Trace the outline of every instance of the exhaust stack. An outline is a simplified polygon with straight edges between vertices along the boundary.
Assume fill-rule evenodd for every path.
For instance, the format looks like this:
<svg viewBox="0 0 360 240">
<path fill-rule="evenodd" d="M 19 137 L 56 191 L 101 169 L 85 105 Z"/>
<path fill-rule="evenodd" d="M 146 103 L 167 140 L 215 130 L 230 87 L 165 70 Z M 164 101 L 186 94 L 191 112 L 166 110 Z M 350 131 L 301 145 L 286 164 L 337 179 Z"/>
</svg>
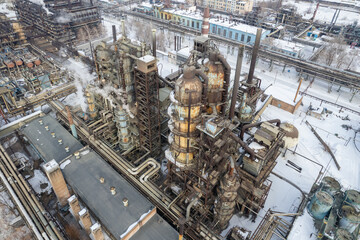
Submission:
<svg viewBox="0 0 360 240">
<path fill-rule="evenodd" d="M 156 59 L 156 29 L 152 29 L 152 43 L 153 47 L 152 45 L 153 49 L 153 55 Z"/>
<path fill-rule="evenodd" d="M 202 22 L 202 26 L 201 35 L 205 37 L 208 37 L 209 29 L 209 17 L 210 19 L 209 7 L 206 7 L 204 10 L 203 20 Z"/>
<path fill-rule="evenodd" d="M 252 84 L 252 80 L 253 80 L 254 73 L 257 57 L 258 52 L 260 44 L 261 38 L 262 29 L 260 28 L 258 28 L 257 31 L 255 43 L 253 47 L 252 54 L 251 62 L 248 77 L 247 82 L 248 84 Z"/>
<path fill-rule="evenodd" d="M 237 97 L 239 85 L 241 71 L 243 55 L 244 53 L 244 45 L 241 44 L 239 47 L 238 52 L 238 56 L 237 60 L 235 76 L 233 90 L 231 103 L 229 117 L 231 119 L 234 117 L 235 113 L 235 108 Z"/>
</svg>

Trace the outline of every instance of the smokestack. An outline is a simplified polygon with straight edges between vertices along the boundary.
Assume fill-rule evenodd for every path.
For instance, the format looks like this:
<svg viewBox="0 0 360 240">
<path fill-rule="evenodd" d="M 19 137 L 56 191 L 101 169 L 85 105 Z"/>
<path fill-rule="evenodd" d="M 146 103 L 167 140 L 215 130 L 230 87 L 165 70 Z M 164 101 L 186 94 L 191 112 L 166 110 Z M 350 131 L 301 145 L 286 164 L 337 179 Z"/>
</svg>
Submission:
<svg viewBox="0 0 360 240">
<path fill-rule="evenodd" d="M 248 84 L 252 84 L 252 80 L 253 80 L 254 73 L 257 57 L 258 52 L 260 44 L 262 29 L 260 28 L 258 28 L 257 31 L 255 43 L 253 47 L 252 53 L 252 57 L 249 72 L 247 82 Z"/>
<path fill-rule="evenodd" d="M 79 202 L 76 196 L 74 195 L 73 195 L 66 201 L 68 201 L 71 211 L 74 217 L 78 220 L 79 220 L 79 216 L 80 208 Z"/>
<path fill-rule="evenodd" d="M 156 29 L 152 29 L 152 39 L 153 45 L 152 43 L 153 47 L 153 55 L 156 59 Z"/>
<path fill-rule="evenodd" d="M 244 45 L 240 44 L 238 50 L 238 54 L 236 68 L 234 83 L 232 97 L 230 109 L 229 118 L 232 120 L 235 114 L 235 108 L 237 97 L 238 90 L 239 86 L 240 76 L 241 72 L 242 62 L 244 51 Z"/>
<path fill-rule="evenodd" d="M 178 221 L 179 223 L 179 240 L 183 240 L 184 231 L 184 227 L 186 220 L 183 216 L 182 219 L 181 217 Z"/>
<path fill-rule="evenodd" d="M 91 232 L 94 240 L 104 240 L 104 235 L 101 228 L 101 226 L 98 222 L 93 225 L 92 225 L 90 229 L 91 229 Z"/>
<path fill-rule="evenodd" d="M 89 212 L 88 211 L 85 207 L 84 209 L 83 209 L 79 212 L 79 216 L 83 227 L 88 234 L 90 234 L 91 230 L 90 227 L 91 229 L 92 224 Z"/>
<path fill-rule="evenodd" d="M 115 43 L 117 41 L 116 30 L 116 26 L 114 25 L 112 25 L 113 42 Z"/>
<path fill-rule="evenodd" d="M 206 7 L 204 10 L 204 12 L 202 24 L 201 35 L 205 37 L 208 37 L 209 29 L 209 19 L 210 15 L 209 11 L 209 7 Z"/>
<path fill-rule="evenodd" d="M 78 138 L 77 135 L 77 133 L 75 125 L 73 122 L 72 116 L 70 110 L 68 106 L 66 106 L 67 114 L 68 119 L 70 128 L 71 128 L 72 134 L 76 139 Z"/>
<path fill-rule="evenodd" d="M 43 167 L 46 174 L 51 184 L 59 202 L 61 206 L 65 206 L 67 204 L 67 200 L 70 196 L 70 194 L 60 168 L 58 164 L 55 160 L 52 160 L 47 163 Z"/>
</svg>

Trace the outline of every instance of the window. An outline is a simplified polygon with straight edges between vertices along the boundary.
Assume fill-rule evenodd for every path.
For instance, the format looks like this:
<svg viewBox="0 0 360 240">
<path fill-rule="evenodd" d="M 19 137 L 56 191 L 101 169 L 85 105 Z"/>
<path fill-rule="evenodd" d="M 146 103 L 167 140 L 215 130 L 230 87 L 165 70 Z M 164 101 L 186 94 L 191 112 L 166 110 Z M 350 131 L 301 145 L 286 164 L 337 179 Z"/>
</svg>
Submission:
<svg viewBox="0 0 360 240">
<path fill-rule="evenodd" d="M 226 33 L 227 33 L 225 29 L 224 28 L 223 35 L 225 37 L 226 37 Z"/>
<path fill-rule="evenodd" d="M 167 20 L 167 15 L 165 15 L 165 20 Z"/>
<path fill-rule="evenodd" d="M 221 35 L 221 30 L 222 29 L 218 28 L 218 35 Z"/>
<path fill-rule="evenodd" d="M 200 25 L 198 21 L 196 25 L 197 27 L 198 30 L 200 27 Z"/>
<path fill-rule="evenodd" d="M 190 26 L 189 21 L 188 19 L 187 21 L 187 26 L 189 27 Z"/>
<path fill-rule="evenodd" d="M 194 21 L 191 22 L 191 27 L 194 28 Z"/>
<path fill-rule="evenodd" d="M 216 33 L 216 28 L 217 27 L 213 26 L 212 31 L 215 35 Z"/>
<path fill-rule="evenodd" d="M 229 38 L 232 38 L 232 31 L 229 31 Z"/>
<path fill-rule="evenodd" d="M 235 34 L 235 40 L 238 40 L 238 35 L 240 34 L 236 33 Z"/>
<path fill-rule="evenodd" d="M 247 38 L 247 42 L 250 42 L 251 40 L 251 36 L 248 36 Z"/>
<path fill-rule="evenodd" d="M 245 37 L 243 33 L 241 36 L 241 41 L 244 42 L 244 37 Z"/>
<path fill-rule="evenodd" d="M 161 13 L 161 19 L 163 19 L 163 13 Z"/>
</svg>

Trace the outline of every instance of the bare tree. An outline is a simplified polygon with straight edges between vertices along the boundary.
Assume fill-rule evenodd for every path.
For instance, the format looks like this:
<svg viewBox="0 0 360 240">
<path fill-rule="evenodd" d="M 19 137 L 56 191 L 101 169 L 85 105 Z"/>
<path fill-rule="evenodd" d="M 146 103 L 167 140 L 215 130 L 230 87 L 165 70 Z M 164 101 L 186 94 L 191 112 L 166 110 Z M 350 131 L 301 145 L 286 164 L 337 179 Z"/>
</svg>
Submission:
<svg viewBox="0 0 360 240">
<path fill-rule="evenodd" d="M 350 58 L 346 69 L 350 70 L 353 66 L 352 66 L 354 62 L 355 59 L 359 58 L 360 54 L 359 53 L 359 49 L 354 49 L 349 53 L 350 55 L 349 59 Z"/>
<path fill-rule="evenodd" d="M 166 43 L 165 34 L 163 32 L 159 32 L 157 35 L 157 48 L 162 51 L 165 51 L 166 49 Z"/>
</svg>

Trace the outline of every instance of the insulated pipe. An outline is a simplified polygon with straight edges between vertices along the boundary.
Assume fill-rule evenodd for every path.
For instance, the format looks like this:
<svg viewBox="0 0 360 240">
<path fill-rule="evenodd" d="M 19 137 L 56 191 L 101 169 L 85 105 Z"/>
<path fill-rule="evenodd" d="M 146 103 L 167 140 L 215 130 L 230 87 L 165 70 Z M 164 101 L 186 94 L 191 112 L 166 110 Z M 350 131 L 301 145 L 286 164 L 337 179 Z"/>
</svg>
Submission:
<svg viewBox="0 0 360 240">
<path fill-rule="evenodd" d="M 34 223 L 29 215 L 22 204 L 19 199 L 16 195 L 14 191 L 10 185 L 8 181 L 2 172 L 1 170 L 0 173 L 0 177 L 5 186 L 14 200 L 19 210 L 22 214 L 26 220 L 29 226 L 34 233 L 36 237 L 38 240 L 42 240 L 43 238 L 42 236 L 36 227 Z"/>
<path fill-rule="evenodd" d="M 255 152 L 244 142 L 237 136 L 233 133 L 231 131 L 230 136 L 230 137 L 242 146 L 246 151 L 246 152 L 250 154 L 250 158 L 253 160 L 255 160 Z"/>
<path fill-rule="evenodd" d="M 247 82 L 248 84 L 252 84 L 252 80 L 253 80 L 254 73 L 257 57 L 258 52 L 259 50 L 261 38 L 262 29 L 260 28 L 258 28 L 257 31 L 255 43 L 252 50 L 252 57 L 249 72 Z"/>
<path fill-rule="evenodd" d="M 203 103 L 207 102 L 207 95 L 208 83 L 209 79 L 207 75 L 202 71 L 198 69 L 196 70 L 195 71 L 195 75 L 197 75 L 201 77 L 204 81 L 203 88 Z"/>
<path fill-rule="evenodd" d="M 279 127 L 281 122 L 281 120 L 279 119 L 274 119 L 272 120 L 264 121 L 256 123 L 244 125 L 241 130 L 240 137 L 241 140 L 243 140 L 245 130 L 252 127 L 258 126 L 265 122 L 272 123 L 276 123 L 276 126 Z"/>
<path fill-rule="evenodd" d="M 9 156 L 2 147 L 0 145 L 0 149 L 5 157 L 4 163 L 6 164 L 10 171 L 15 177 L 16 182 L 17 181 L 20 188 L 23 192 L 31 206 L 34 210 L 40 221 L 52 238 L 53 239 L 63 239 L 63 238 L 56 227 L 53 227 L 54 224 L 53 224 L 52 220 L 47 221 L 44 217 L 47 213 L 43 207 L 39 202 L 35 196 L 31 191 L 31 189 L 23 178 L 21 174 L 19 173 L 18 172 L 16 167 Z M 47 239 L 47 235 L 43 238 Z M 49 223 L 51 227 L 50 229 L 49 227 Z M 9 162 L 10 166 L 8 165 L 7 165 Z"/>
<path fill-rule="evenodd" d="M 153 49 L 153 55 L 156 59 L 156 29 L 152 29 L 152 43 L 153 47 L 152 45 Z"/>
<path fill-rule="evenodd" d="M 190 212 L 193 205 L 199 200 L 202 195 L 200 192 L 197 197 L 193 200 L 191 201 L 187 207 L 186 212 L 186 222 L 188 222 L 190 217 Z"/>
<path fill-rule="evenodd" d="M 231 103 L 229 117 L 231 119 L 233 119 L 235 114 L 235 108 L 237 97 L 238 90 L 239 86 L 240 77 L 242 64 L 243 55 L 245 46 L 241 44 L 239 47 L 238 52 L 238 56 L 237 60 L 235 76 L 233 90 Z"/>
</svg>

